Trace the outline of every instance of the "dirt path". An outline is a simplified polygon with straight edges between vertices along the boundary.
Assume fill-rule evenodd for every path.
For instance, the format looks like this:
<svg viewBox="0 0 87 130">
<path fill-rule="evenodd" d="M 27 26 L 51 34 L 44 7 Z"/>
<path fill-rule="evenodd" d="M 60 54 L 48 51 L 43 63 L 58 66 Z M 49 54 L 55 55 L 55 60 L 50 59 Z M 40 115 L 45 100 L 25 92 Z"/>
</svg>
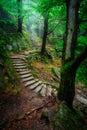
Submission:
<svg viewBox="0 0 87 130">
<path fill-rule="evenodd" d="M 0 95 L 0 129 L 3 130 L 53 130 L 52 123 L 51 125 L 51 120 L 55 114 L 57 110 L 59 104 L 56 102 L 56 98 L 51 95 L 52 96 L 44 96 L 44 97 L 37 93 L 31 90 L 26 88 L 21 80 L 20 81 L 21 90 L 20 92 L 16 94 L 10 93 L 5 93 Z M 84 101 L 87 101 L 87 89 L 82 89 L 81 90 L 80 85 L 76 87 L 76 95 L 74 100 L 74 104 L 76 107 L 78 109 L 82 111 L 84 115 L 84 121 L 87 122 L 87 104 L 84 103 Z M 79 98 L 78 96 L 79 94 Z"/>
</svg>

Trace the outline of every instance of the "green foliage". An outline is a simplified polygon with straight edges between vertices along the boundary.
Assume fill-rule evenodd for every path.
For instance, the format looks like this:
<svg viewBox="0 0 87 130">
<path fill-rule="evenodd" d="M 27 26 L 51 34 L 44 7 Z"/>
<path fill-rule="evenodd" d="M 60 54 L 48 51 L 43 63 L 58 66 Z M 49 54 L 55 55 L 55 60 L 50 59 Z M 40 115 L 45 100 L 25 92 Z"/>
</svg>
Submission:
<svg viewBox="0 0 87 130">
<path fill-rule="evenodd" d="M 0 40 L 0 46 L 2 46 L 6 43 L 5 42 L 4 40 Z"/>
<path fill-rule="evenodd" d="M 31 53 L 33 54 L 29 54 L 25 59 L 26 60 L 28 64 L 27 63 L 27 67 L 32 68 L 34 63 L 34 61 L 39 60 L 40 57 L 38 55 L 38 51 L 34 52 Z"/>
<path fill-rule="evenodd" d="M 13 51 L 14 53 L 18 53 L 24 50 L 31 48 L 29 37 L 27 32 L 25 31 L 24 30 L 22 34 L 18 33 L 14 33 L 10 34 L 9 32 L 9 34 L 5 34 L 4 30 L 3 32 L 2 30 L 0 35 L 2 40 L 0 40 L 0 45 L 2 49 L 1 48 L 1 53 L 3 53 L 4 55 L 5 51 L 4 52 L 5 48 L 7 51 Z"/>
<path fill-rule="evenodd" d="M 8 82 L 13 83 L 17 82 L 19 79 L 16 72 L 10 59 L 8 58 L 6 59 L 5 60 L 5 65 L 6 71 L 6 75 L 8 78 Z M 12 86 L 13 88 L 13 85 Z"/>
<path fill-rule="evenodd" d="M 8 23 L 12 24 L 16 24 L 17 10 L 17 2 L 14 0 L 5 1 L 7 0 L 1 0 L 0 3 L 0 7 L 3 15 L 1 15 L 0 23 L 8 24 Z"/>
<path fill-rule="evenodd" d="M 83 83 L 84 87 L 86 87 L 87 89 L 87 58 L 80 66 L 78 70 L 77 69 L 76 78 L 76 83 L 81 82 L 79 83 Z"/>
<path fill-rule="evenodd" d="M 86 7 L 87 3 L 87 0 L 82 0 L 80 6 L 79 16 L 80 20 L 85 20 L 86 19 L 87 21 L 87 12 L 86 14 L 87 10 L 87 5 Z"/>
<path fill-rule="evenodd" d="M 0 59 L 6 60 L 5 59 L 7 58 L 7 54 L 5 42 L 4 40 L 0 40 Z"/>
<path fill-rule="evenodd" d="M 63 4 L 63 0 L 58 1 L 56 0 L 51 0 L 53 1 L 49 0 L 39 0 L 38 3 L 38 9 L 43 15 L 50 11 L 50 9 L 56 6 Z"/>
<path fill-rule="evenodd" d="M 63 41 L 61 39 L 54 37 L 50 37 L 50 43 L 52 46 L 57 52 L 62 51 L 63 45 Z"/>
<path fill-rule="evenodd" d="M 44 56 L 41 56 L 41 60 L 40 61 L 47 64 L 48 62 L 48 58 Z"/>
<path fill-rule="evenodd" d="M 78 112 L 75 110 L 74 111 L 68 108 L 64 102 L 60 105 L 60 106 L 58 111 L 56 115 L 53 119 L 54 130 L 86 130 L 86 129 L 83 124 L 83 117 L 82 113 Z"/>
<path fill-rule="evenodd" d="M 45 117 L 48 117 L 48 113 L 49 112 L 45 111 L 41 114 Z"/>
<path fill-rule="evenodd" d="M 78 43 L 76 49 L 76 54 L 80 54 L 82 50 L 87 44 L 87 37 L 81 36 L 79 37 L 78 38 Z"/>
<path fill-rule="evenodd" d="M 60 79 L 60 73 L 58 69 L 56 68 L 52 68 L 52 71 L 57 78 Z"/>
</svg>

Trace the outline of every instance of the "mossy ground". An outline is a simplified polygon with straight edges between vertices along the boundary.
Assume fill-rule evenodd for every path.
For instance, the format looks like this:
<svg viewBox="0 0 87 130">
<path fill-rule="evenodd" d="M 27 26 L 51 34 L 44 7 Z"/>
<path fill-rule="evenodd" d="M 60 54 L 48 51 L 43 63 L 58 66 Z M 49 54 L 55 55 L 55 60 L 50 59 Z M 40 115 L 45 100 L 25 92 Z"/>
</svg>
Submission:
<svg viewBox="0 0 87 130">
<path fill-rule="evenodd" d="M 66 103 L 62 103 L 58 109 L 58 111 L 54 119 L 53 118 L 54 130 L 86 130 L 86 127 L 84 127 L 85 125 L 83 116 L 81 112 L 73 109 L 74 110 L 69 109 L 65 104 Z"/>
</svg>

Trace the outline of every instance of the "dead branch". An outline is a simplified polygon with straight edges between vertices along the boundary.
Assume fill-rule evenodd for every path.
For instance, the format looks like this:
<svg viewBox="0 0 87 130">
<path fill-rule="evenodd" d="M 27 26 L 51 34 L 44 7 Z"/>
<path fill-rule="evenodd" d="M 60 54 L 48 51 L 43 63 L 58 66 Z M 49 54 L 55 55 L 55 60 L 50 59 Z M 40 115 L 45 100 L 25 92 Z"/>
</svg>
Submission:
<svg viewBox="0 0 87 130">
<path fill-rule="evenodd" d="M 29 115 L 35 111 L 41 109 L 45 106 L 51 102 L 56 98 L 54 97 L 53 99 L 44 104 L 42 104 L 42 105 L 32 109 L 31 111 L 26 113 L 26 115 Z"/>
<path fill-rule="evenodd" d="M 32 114 L 33 112 L 43 108 L 44 107 L 48 104 L 55 100 L 55 98 L 54 96 L 51 100 L 45 103 L 40 106 L 34 108 L 30 111 L 26 113 L 22 116 L 18 118 L 12 120 L 11 122 L 16 121 L 14 120 L 18 120 L 18 121 L 23 119 L 28 115 Z"/>
</svg>

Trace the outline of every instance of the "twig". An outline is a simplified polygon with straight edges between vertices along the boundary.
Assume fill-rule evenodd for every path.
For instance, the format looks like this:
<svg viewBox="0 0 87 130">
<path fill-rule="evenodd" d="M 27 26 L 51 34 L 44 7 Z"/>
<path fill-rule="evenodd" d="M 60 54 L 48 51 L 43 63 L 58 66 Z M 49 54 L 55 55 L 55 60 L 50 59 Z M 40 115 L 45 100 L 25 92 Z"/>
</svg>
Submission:
<svg viewBox="0 0 87 130">
<path fill-rule="evenodd" d="M 22 116 L 19 118 L 14 119 L 10 122 L 13 122 L 15 120 L 21 120 L 25 118 L 25 116 L 29 115 L 35 111 L 41 109 L 48 104 L 52 102 L 55 98 L 54 96 L 52 99 L 53 100 L 48 101 L 47 103 L 43 104 L 40 106 L 34 108 L 30 111 L 26 113 Z"/>
<path fill-rule="evenodd" d="M 41 109 L 48 104 L 53 100 L 56 98 L 54 97 L 53 99 L 44 104 L 42 104 L 42 105 L 32 109 L 31 111 L 26 113 L 26 115 L 29 115 L 35 111 Z"/>
</svg>

